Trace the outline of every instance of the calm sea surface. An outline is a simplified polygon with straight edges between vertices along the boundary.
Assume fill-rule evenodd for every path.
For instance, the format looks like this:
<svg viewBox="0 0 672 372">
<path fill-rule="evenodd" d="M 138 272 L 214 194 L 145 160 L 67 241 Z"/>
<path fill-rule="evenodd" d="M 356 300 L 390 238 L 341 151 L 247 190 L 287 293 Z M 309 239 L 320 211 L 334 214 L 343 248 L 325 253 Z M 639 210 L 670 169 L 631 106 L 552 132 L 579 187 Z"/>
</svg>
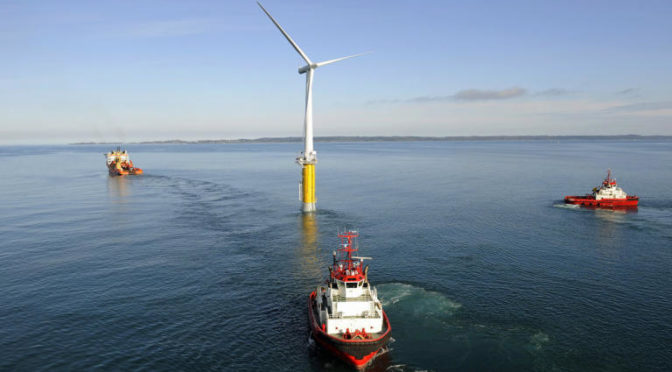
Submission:
<svg viewBox="0 0 672 372">
<path fill-rule="evenodd" d="M 566 141 L 503 142 L 318 143 L 317 190 L 319 212 L 312 217 L 299 213 L 298 189 L 299 169 L 293 162 L 302 144 L 132 145 L 127 147 L 135 164 L 146 170 L 142 177 L 110 178 L 103 162 L 107 146 L 0 147 L 0 370 L 37 371 L 74 370 L 183 370 L 272 371 L 348 370 L 343 364 L 311 345 L 307 323 L 307 296 L 326 276 L 326 267 L 338 242 L 336 231 L 346 226 L 359 228 L 361 255 L 372 256 L 370 278 L 377 287 L 393 326 L 391 351 L 377 359 L 371 371 L 455 370 L 540 371 L 672 371 L 672 142 Z M 561 203 L 563 195 L 587 193 L 603 179 L 609 167 L 625 191 L 642 197 L 636 213 L 568 208 Z"/>
</svg>

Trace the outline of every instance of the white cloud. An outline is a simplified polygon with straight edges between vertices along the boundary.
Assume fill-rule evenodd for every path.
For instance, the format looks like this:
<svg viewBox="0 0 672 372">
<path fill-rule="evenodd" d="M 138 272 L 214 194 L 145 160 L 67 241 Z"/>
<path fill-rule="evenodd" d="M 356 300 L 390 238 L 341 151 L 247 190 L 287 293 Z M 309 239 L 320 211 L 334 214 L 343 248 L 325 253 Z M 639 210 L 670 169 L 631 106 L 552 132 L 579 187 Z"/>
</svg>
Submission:
<svg viewBox="0 0 672 372">
<path fill-rule="evenodd" d="M 374 100 L 367 102 L 370 104 L 403 103 L 424 103 L 433 102 L 456 101 L 473 101 L 496 100 L 501 100 L 513 98 L 525 95 L 527 93 L 526 89 L 517 87 L 500 90 L 492 90 L 470 89 L 461 90 L 452 95 L 440 96 L 421 96 L 405 99 L 388 99 Z"/>
<path fill-rule="evenodd" d="M 649 111 L 668 110 L 672 110 L 672 101 L 661 101 L 657 102 L 643 102 L 630 104 L 620 105 L 609 108 L 609 111 L 620 112 L 638 112 Z"/>
<path fill-rule="evenodd" d="M 526 90 L 522 88 L 518 87 L 512 87 L 514 88 L 499 90 L 490 90 L 470 89 L 458 91 L 453 97 L 457 100 L 495 100 L 508 99 L 521 96 L 526 94 Z"/>
</svg>

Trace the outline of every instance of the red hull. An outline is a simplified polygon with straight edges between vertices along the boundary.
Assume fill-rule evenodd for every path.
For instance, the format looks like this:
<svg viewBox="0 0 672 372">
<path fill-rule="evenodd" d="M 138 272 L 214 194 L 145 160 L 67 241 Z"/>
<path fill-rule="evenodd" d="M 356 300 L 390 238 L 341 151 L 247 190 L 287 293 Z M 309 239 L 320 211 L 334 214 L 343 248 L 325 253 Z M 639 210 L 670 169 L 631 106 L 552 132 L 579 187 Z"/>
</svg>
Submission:
<svg viewBox="0 0 672 372">
<path fill-rule="evenodd" d="M 591 195 L 584 196 L 565 196 L 565 203 L 590 207 L 602 207 L 606 208 L 619 207 L 637 207 L 638 203 L 639 197 L 635 196 L 628 196 L 624 199 L 605 199 L 597 200 Z"/>
<path fill-rule="evenodd" d="M 358 369 L 362 369 L 369 364 L 384 345 L 389 341 L 391 329 L 387 316 L 383 310 L 383 316 L 386 330 L 382 336 L 372 340 L 357 340 L 353 339 L 347 340 L 332 336 L 327 333 L 320 328 L 315 316 L 315 311 L 314 300 L 317 293 L 311 292 L 308 303 L 309 307 L 309 321 L 313 337 L 320 346 L 328 350 L 348 364 L 353 366 Z M 354 351 L 361 356 L 359 357 L 349 354 L 348 349 Z"/>
<path fill-rule="evenodd" d="M 122 169 L 120 172 L 118 169 L 110 167 L 109 170 L 109 175 L 112 176 L 116 176 L 135 175 L 139 175 L 143 174 L 143 173 L 142 169 L 138 168 L 126 169 Z"/>
</svg>

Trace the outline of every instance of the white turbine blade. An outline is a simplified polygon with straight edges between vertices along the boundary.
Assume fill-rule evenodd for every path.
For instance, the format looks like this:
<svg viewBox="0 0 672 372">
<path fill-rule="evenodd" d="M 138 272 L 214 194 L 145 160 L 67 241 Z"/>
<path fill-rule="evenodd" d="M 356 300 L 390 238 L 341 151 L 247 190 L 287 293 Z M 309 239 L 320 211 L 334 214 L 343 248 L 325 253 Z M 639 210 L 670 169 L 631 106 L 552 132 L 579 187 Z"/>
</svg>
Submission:
<svg viewBox="0 0 672 372">
<path fill-rule="evenodd" d="M 351 58 L 368 54 L 372 53 L 370 52 L 364 52 L 366 53 L 362 53 L 339 58 L 321 62 L 319 62 L 315 64 L 315 67 L 320 67 L 329 64 L 333 63 L 347 59 Z"/>
<path fill-rule="evenodd" d="M 313 63 L 310 60 L 307 56 L 293 40 L 284 30 L 279 24 L 259 2 L 256 2 L 265 13 L 281 32 L 289 42 L 294 48 L 309 65 Z"/>
</svg>

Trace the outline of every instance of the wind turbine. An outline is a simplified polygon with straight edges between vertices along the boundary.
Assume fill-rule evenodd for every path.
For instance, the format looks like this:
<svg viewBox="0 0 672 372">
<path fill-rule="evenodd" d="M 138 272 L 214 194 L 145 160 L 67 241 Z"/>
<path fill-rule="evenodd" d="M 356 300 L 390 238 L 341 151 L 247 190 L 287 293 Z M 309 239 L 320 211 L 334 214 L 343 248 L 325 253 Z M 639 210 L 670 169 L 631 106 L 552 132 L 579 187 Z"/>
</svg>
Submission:
<svg viewBox="0 0 672 372">
<path fill-rule="evenodd" d="M 275 25 L 307 64 L 297 70 L 299 74 L 306 74 L 306 95 L 304 127 L 304 151 L 296 160 L 298 164 L 302 167 L 302 181 L 300 185 L 300 196 L 302 203 L 302 212 L 311 212 L 316 211 L 315 182 L 315 165 L 317 162 L 316 152 L 313 147 L 313 131 L 312 108 L 312 87 L 314 71 L 319 67 L 365 54 L 365 53 L 348 56 L 315 63 L 311 61 L 308 57 L 280 25 L 258 1 L 259 6 Z"/>
</svg>

